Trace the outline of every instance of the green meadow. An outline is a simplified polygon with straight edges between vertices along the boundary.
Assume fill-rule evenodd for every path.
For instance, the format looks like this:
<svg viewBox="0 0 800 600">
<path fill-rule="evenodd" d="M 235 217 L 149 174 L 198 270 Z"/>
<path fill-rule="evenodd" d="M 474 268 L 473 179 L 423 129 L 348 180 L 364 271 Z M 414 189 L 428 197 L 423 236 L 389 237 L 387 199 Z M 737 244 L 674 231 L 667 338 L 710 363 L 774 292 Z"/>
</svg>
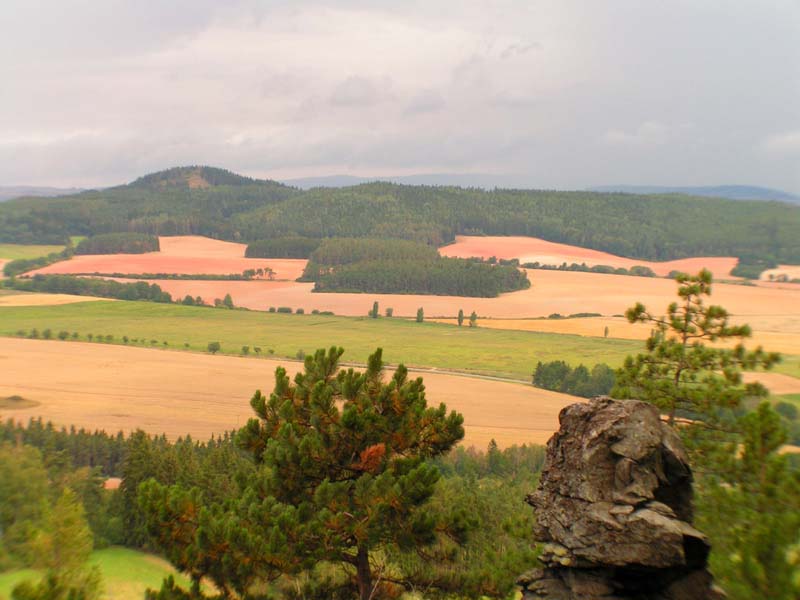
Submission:
<svg viewBox="0 0 800 600">
<path fill-rule="evenodd" d="M 301 350 L 307 353 L 321 347 L 336 345 L 345 347 L 347 361 L 363 362 L 376 347 L 384 347 L 384 360 L 393 364 L 402 362 L 409 366 L 432 367 L 528 380 L 537 361 L 564 360 L 573 365 L 581 363 L 591 366 L 600 361 L 618 367 L 627 355 L 638 351 L 642 345 L 637 341 L 596 338 L 569 335 L 461 327 L 435 323 L 418 323 L 404 319 L 283 314 L 126 301 L 96 301 L 56 306 L 0 307 L 0 335 L 11 336 L 22 330 L 28 333 L 35 328 L 40 332 L 50 328 L 54 338 L 59 331 L 78 332 L 81 341 L 87 341 L 87 333 L 96 336 L 114 335 L 114 343 L 122 343 L 123 336 L 139 339 L 136 345 L 164 347 L 165 340 L 169 349 L 205 351 L 209 342 L 220 341 L 223 354 L 241 354 L 242 346 L 261 347 L 261 356 L 266 356 L 293 357 Z"/>
<path fill-rule="evenodd" d="M 11 260 L 36 258 L 47 255 L 51 253 L 63 251 L 64 247 L 56 245 L 33 245 L 11 244 L 0 244 L 0 260 Z"/>
<path fill-rule="evenodd" d="M 108 600 L 140 600 L 147 588 L 159 589 L 164 578 L 171 574 L 184 586 L 189 586 L 188 578 L 177 574 L 169 563 L 157 556 L 121 547 L 113 547 L 93 552 L 89 564 L 98 567 L 102 575 L 104 592 L 104 597 Z M 37 580 L 41 575 L 38 571 L 29 569 L 0 573 L 0 600 L 10 600 L 12 589 L 19 583 L 25 580 Z"/>
</svg>

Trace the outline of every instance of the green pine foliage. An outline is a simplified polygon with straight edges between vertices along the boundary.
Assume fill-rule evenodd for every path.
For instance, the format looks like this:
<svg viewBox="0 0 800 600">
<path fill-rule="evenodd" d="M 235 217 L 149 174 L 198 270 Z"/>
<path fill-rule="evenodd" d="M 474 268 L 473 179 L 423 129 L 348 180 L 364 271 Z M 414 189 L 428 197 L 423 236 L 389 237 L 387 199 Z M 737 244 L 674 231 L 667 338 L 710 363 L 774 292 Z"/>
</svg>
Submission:
<svg viewBox="0 0 800 600">
<path fill-rule="evenodd" d="M 730 325 L 727 311 L 719 306 L 705 304 L 705 297 L 711 295 L 711 274 L 705 270 L 694 276 L 677 275 L 679 301 L 671 304 L 664 317 L 652 315 L 639 303 L 626 313 L 631 322 L 648 322 L 655 325 L 643 354 L 628 358 L 617 374 L 617 384 L 613 392 L 618 397 L 631 397 L 650 401 L 662 410 L 684 439 L 693 461 L 698 527 L 709 535 L 712 546 L 710 568 L 731 600 L 794 599 L 800 596 L 797 551 L 800 535 L 800 469 L 779 451 L 788 438 L 780 416 L 767 401 L 748 411 L 754 399 L 767 395 L 762 385 L 742 383 L 741 371 L 773 366 L 781 357 L 758 348 L 748 352 L 741 343 L 731 349 L 705 345 L 722 339 L 742 340 L 750 335 L 749 327 Z M 676 416 L 689 416 L 688 422 L 676 423 Z"/>
<path fill-rule="evenodd" d="M 753 351 L 746 351 L 741 342 L 733 348 L 710 347 L 705 343 L 723 340 L 741 341 L 752 335 L 748 325 L 731 325 L 729 312 L 719 306 L 705 304 L 704 298 L 712 294 L 712 274 L 705 269 L 696 275 L 678 274 L 675 279 L 678 285 L 679 302 L 670 303 L 665 316 L 654 315 L 641 302 L 629 309 L 625 315 L 631 323 L 650 323 L 655 327 L 646 343 L 646 352 L 626 359 L 624 366 L 618 373 L 614 394 L 618 397 L 634 397 L 652 402 L 666 413 L 672 425 L 677 415 L 692 418 L 701 415 L 711 418 L 723 418 L 727 412 L 738 407 L 746 396 L 763 396 L 767 393 L 762 386 L 756 384 L 742 385 L 741 372 L 759 367 L 770 368 L 780 360 L 779 354 L 764 352 L 760 347 Z"/>
<path fill-rule="evenodd" d="M 153 480 L 140 487 L 139 499 L 150 534 L 180 569 L 189 572 L 195 581 L 208 576 L 220 590 L 244 594 L 255 581 L 273 579 L 281 573 L 308 574 L 321 562 L 340 567 L 340 577 L 331 585 L 364 599 L 381 596 L 410 576 L 392 565 L 392 580 L 386 579 L 388 551 L 437 546 L 447 536 L 457 540 L 468 525 L 462 513 L 434 512 L 430 502 L 441 474 L 428 460 L 444 454 L 463 437 L 462 417 L 444 406 L 428 407 L 421 378 L 410 380 L 404 367 L 399 367 L 388 382 L 384 380 L 380 349 L 370 358 L 366 372 L 338 368 L 343 349 L 332 348 L 305 358 L 304 372 L 291 381 L 282 367 L 276 370 L 275 389 L 268 397 L 257 391 L 250 403 L 257 415 L 236 435 L 239 446 L 251 455 L 258 470 L 229 501 L 219 504 L 208 501 L 199 490 L 184 486 L 166 486 Z"/>
</svg>

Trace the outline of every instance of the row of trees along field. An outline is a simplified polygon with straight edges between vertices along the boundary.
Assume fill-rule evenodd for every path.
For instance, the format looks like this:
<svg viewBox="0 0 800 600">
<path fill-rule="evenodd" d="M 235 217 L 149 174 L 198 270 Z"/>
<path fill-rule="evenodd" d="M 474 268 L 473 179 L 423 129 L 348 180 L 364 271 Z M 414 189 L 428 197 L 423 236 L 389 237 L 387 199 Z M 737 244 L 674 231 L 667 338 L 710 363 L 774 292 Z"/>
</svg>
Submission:
<svg viewBox="0 0 800 600">
<path fill-rule="evenodd" d="M 11 200 L 0 205 L 0 242 L 31 243 L 65 243 L 68 236 L 130 231 L 162 235 L 197 234 L 231 240 L 258 240 L 299 236 L 310 238 L 347 237 L 396 238 L 415 240 L 436 246 L 451 242 L 457 234 L 524 235 L 601 250 L 628 257 L 655 260 L 714 255 L 768 257 L 782 263 L 800 263 L 800 208 L 786 204 L 670 195 L 666 196 L 587 192 L 563 192 L 539 190 L 490 190 L 374 183 L 338 189 L 322 188 L 302 191 L 271 181 L 258 181 L 208 167 L 192 167 L 153 174 L 127 185 L 60 198 Z"/>
<path fill-rule="evenodd" d="M 311 255 L 301 279 L 315 282 L 314 292 L 353 292 L 423 294 L 492 297 L 504 292 L 525 289 L 531 285 L 525 272 L 511 266 L 492 265 L 468 260 L 441 257 L 435 248 L 422 243 L 404 240 L 384 240 L 364 238 L 337 238 L 324 241 Z"/>
<path fill-rule="evenodd" d="M 89 237 L 80 241 L 75 249 L 75 254 L 135 254 L 160 251 L 159 239 L 156 235 L 131 232 L 114 233 L 102 234 Z"/>
<path fill-rule="evenodd" d="M 24 291 L 67 294 L 87 296 L 94 296 L 127 300 L 146 300 L 155 302 L 168 303 L 173 302 L 170 294 L 164 291 L 156 284 L 151 284 L 146 281 L 129 282 L 129 283 L 103 279 L 87 278 L 68 275 L 46 275 L 38 274 L 28 278 L 13 278 L 2 282 L 3 287 Z"/>
</svg>

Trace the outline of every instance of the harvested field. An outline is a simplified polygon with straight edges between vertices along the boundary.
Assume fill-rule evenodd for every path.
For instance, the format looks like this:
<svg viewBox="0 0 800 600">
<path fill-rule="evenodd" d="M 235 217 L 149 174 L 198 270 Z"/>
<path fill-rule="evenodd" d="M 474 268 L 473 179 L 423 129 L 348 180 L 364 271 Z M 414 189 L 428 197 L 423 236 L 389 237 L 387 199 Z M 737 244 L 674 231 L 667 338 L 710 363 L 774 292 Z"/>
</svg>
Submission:
<svg viewBox="0 0 800 600">
<path fill-rule="evenodd" d="M 57 424 L 126 431 L 141 428 L 151 433 L 166 433 L 171 439 L 189 433 L 200 440 L 243 425 L 253 415 L 248 401 L 256 389 L 271 390 L 275 366 L 282 365 L 292 374 L 301 366 L 299 362 L 208 355 L 103 345 L 3 338 L 0 342 L 0 365 L 4 373 L 0 386 L 0 396 L 20 395 L 40 403 L 39 407 L 15 410 L 13 416 L 17 421 L 41 415 Z M 501 447 L 524 443 L 544 443 L 557 428 L 560 408 L 581 399 L 520 384 L 426 372 L 421 374 L 426 384 L 428 400 L 433 405 L 443 402 L 464 415 L 466 427 L 465 444 L 483 448 L 494 438 Z"/>
<path fill-rule="evenodd" d="M 632 325 L 623 317 L 587 317 L 583 318 L 553 319 L 483 319 L 479 321 L 479 326 L 484 328 L 580 335 L 594 337 L 605 337 L 605 329 L 608 328 L 608 337 L 618 339 L 643 340 L 647 338 L 651 330 L 650 325 L 638 323 Z M 760 329 L 745 342 L 747 347 L 761 345 L 767 350 L 790 354 L 800 354 L 800 333 Z M 789 317 L 775 317 L 773 326 L 779 329 L 782 323 L 789 321 Z M 458 323 L 455 318 L 431 320 L 454 325 Z M 770 320 L 762 317 L 759 321 L 762 327 L 770 327 Z M 800 325 L 795 323 L 794 328 L 796 331 Z"/>
<path fill-rule="evenodd" d="M 585 263 L 589 266 L 606 265 L 618 268 L 628 268 L 637 265 L 650 267 L 657 275 L 664 276 L 675 270 L 693 273 L 705 267 L 711 270 L 717 277 L 728 276 L 739 260 L 734 257 L 700 257 L 661 262 L 650 261 L 620 257 L 601 251 L 547 241 L 539 238 L 519 236 L 456 236 L 456 242 L 440 249 L 440 253 L 445 256 L 467 258 L 471 257 L 512 259 L 516 258 L 523 262 L 537 262 L 550 265 L 559 265 L 563 263 Z"/>
<path fill-rule="evenodd" d="M 780 265 L 776 268 L 767 270 L 761 273 L 760 279 L 766 281 L 770 280 L 770 278 L 785 277 L 789 279 L 800 279 L 800 266 L 794 265 Z"/>
<path fill-rule="evenodd" d="M 393 307 L 395 316 L 413 317 L 420 306 L 428 317 L 454 317 L 461 307 L 467 315 L 474 310 L 482 317 L 521 319 L 546 316 L 556 312 L 565 315 L 584 312 L 599 313 L 605 316 L 621 315 L 638 300 L 660 314 L 676 297 L 676 284 L 673 280 L 575 272 L 527 270 L 532 283 L 531 289 L 504 294 L 496 298 L 470 298 L 449 296 L 358 294 L 337 293 L 333 294 L 312 293 L 313 283 L 253 281 L 195 281 L 161 280 L 154 281 L 175 297 L 183 297 L 186 293 L 206 299 L 220 298 L 230 292 L 236 305 L 259 310 L 274 306 L 303 307 L 307 313 L 313 309 L 332 311 L 338 315 L 359 316 L 366 315 L 375 300 L 379 302 L 381 313 L 387 307 Z M 714 285 L 712 302 L 723 306 L 733 314 L 735 321 L 749 323 L 755 331 L 769 331 L 800 334 L 800 285 L 796 289 L 720 284 Z"/>
<path fill-rule="evenodd" d="M 161 273 L 174 274 L 241 274 L 244 270 L 268 267 L 274 270 L 276 279 L 293 280 L 300 276 L 306 264 L 306 260 L 288 259 L 253 259 L 244 257 L 245 245 L 197 236 L 159 237 L 161 251 L 142 254 L 82 255 L 31 272 L 31 274 L 89 274 L 96 273 L 157 274 Z"/>
<path fill-rule="evenodd" d="M 0 306 L 37 306 L 58 305 L 101 300 L 111 300 L 106 298 L 102 298 L 64 294 L 52 294 L 16 293 L 14 294 L 0 295 Z"/>
</svg>

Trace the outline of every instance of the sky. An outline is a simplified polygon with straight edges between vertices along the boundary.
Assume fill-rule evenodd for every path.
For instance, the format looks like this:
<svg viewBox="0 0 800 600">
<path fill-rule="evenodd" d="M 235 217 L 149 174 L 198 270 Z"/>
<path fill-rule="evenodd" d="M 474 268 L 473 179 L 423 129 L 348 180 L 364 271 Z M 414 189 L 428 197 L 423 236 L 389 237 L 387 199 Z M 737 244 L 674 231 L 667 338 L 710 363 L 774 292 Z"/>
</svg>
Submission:
<svg viewBox="0 0 800 600">
<path fill-rule="evenodd" d="M 372 176 L 430 173 L 475 173 L 508 176 L 527 187 L 573 189 L 606 184 L 675 185 L 754 184 L 800 193 L 800 1 L 796 0 L 398 0 L 276 1 L 262 0 L 3 0 L 0 10 L 0 185 L 22 184 L 89 187 L 123 183 L 149 172 L 180 165 L 209 164 L 253 176 L 279 179 L 340 174 Z"/>
</svg>

